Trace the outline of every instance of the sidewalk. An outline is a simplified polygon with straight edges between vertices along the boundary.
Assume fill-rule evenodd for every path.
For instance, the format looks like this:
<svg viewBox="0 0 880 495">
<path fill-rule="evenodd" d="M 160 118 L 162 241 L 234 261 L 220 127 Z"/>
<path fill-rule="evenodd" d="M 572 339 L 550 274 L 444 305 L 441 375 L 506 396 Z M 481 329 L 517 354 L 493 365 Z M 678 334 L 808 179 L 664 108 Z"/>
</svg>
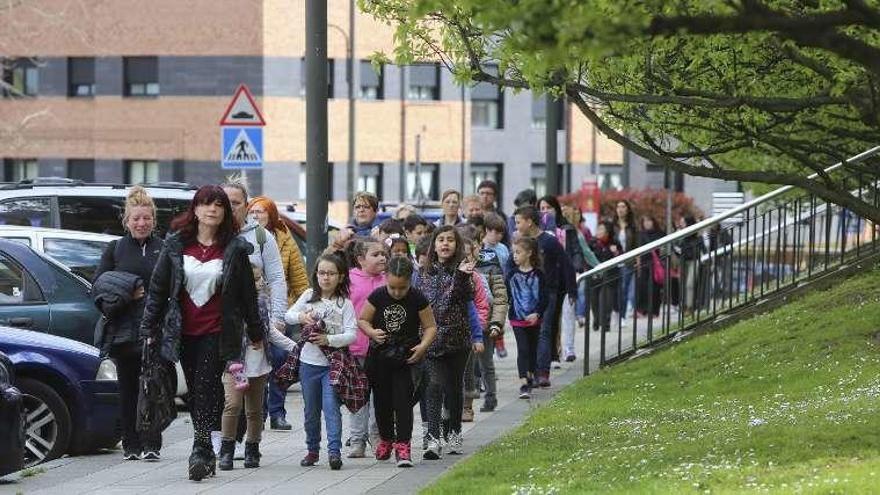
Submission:
<svg viewBox="0 0 880 495">
<path fill-rule="evenodd" d="M 155 494 L 170 495 L 204 493 L 219 494 L 285 494 L 294 493 L 350 494 L 361 493 L 410 494 L 429 484 L 451 466 L 522 422 L 529 411 L 552 398 L 560 389 L 583 375 L 583 329 L 577 329 L 578 361 L 562 364 L 562 369 L 552 372 L 553 388 L 536 389 L 530 401 L 518 399 L 519 382 L 516 370 L 516 347 L 512 332 L 506 332 L 507 359 L 495 359 L 498 377 L 499 405 L 494 413 L 482 413 L 478 411 L 481 400 L 475 401 L 475 423 L 465 423 L 463 428 L 465 456 L 444 456 L 440 461 L 421 461 L 421 441 L 413 441 L 414 468 L 400 469 L 390 461 L 378 462 L 373 458 L 344 460 L 342 471 L 330 471 L 326 462 L 326 451 L 322 449 L 320 465 L 310 468 L 299 467 L 299 461 L 305 454 L 305 435 L 302 425 L 302 401 L 297 385 L 287 395 L 287 419 L 295 428 L 290 432 L 265 431 L 261 447 L 263 455 L 260 469 L 244 469 L 241 461 L 236 461 L 236 469 L 218 474 L 198 484 L 187 480 L 187 460 L 192 444 L 192 432 L 189 415 L 183 412 L 165 433 L 161 462 L 122 461 L 120 450 L 80 457 L 66 457 L 38 466 L 34 475 L 25 477 L 20 472 L 0 479 L 0 493 L 55 494 L 73 495 L 88 493 L 115 494 Z M 598 357 L 597 332 L 590 332 L 593 363 Z M 348 432 L 348 415 L 343 412 L 343 432 Z M 420 430 L 417 408 L 414 437 L 418 437 Z"/>
</svg>

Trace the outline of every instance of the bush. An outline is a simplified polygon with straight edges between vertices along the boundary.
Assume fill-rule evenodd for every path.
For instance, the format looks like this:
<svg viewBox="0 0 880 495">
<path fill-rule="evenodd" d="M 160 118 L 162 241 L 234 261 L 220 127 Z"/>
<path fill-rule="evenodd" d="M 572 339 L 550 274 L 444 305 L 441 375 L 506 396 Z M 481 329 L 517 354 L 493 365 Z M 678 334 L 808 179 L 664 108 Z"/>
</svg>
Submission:
<svg viewBox="0 0 880 495">
<path fill-rule="evenodd" d="M 613 218 L 616 205 L 619 200 L 628 200 L 632 206 L 637 222 L 640 215 L 649 215 L 654 217 L 660 229 L 665 229 L 667 191 L 662 189 L 625 189 L 602 191 L 600 195 L 600 218 L 609 220 Z M 691 215 L 698 219 L 703 216 L 703 212 L 695 206 L 692 198 L 677 191 L 673 195 L 672 216 L 673 220 L 684 215 Z M 591 198 L 585 188 L 559 197 L 561 203 L 576 204 L 583 212 L 590 209 Z"/>
</svg>

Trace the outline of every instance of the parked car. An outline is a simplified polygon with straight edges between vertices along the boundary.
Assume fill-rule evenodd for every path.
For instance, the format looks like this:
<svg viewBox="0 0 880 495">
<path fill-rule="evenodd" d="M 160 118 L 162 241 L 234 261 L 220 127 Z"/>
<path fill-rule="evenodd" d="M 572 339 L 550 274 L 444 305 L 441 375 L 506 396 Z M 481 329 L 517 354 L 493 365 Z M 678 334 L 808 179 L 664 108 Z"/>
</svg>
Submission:
<svg viewBox="0 0 880 495">
<path fill-rule="evenodd" d="M 23 467 L 24 455 L 23 400 L 22 394 L 15 386 L 15 370 L 11 359 L 4 353 L 0 351 L 0 476 L 19 470 Z"/>
<path fill-rule="evenodd" d="M 112 241 L 119 238 L 115 235 L 101 234 L 59 229 L 2 225 L 0 229 L 0 237 L 22 243 L 57 260 L 88 281 L 92 281 L 105 248 Z"/>
<path fill-rule="evenodd" d="M 12 361 L 17 386 L 24 395 L 25 424 L 24 465 L 28 467 L 68 454 L 82 454 L 105 448 L 113 448 L 118 444 L 121 434 L 118 384 L 115 365 L 108 359 L 101 359 L 97 348 L 69 339 L 38 332 L 0 326 L 0 349 Z"/>
</svg>

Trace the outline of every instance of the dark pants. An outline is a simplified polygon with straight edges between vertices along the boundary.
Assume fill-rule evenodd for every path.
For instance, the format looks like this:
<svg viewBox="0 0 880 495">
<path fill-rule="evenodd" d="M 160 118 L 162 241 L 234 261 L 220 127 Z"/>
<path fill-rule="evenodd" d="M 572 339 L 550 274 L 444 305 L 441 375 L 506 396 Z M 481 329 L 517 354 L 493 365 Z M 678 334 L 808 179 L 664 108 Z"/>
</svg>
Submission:
<svg viewBox="0 0 880 495">
<path fill-rule="evenodd" d="M 516 341 L 517 347 L 517 365 L 519 377 L 523 379 L 533 376 L 536 372 L 537 358 L 537 351 L 541 327 L 536 325 L 527 327 L 512 327 Z"/>
<path fill-rule="evenodd" d="M 372 389 L 376 421 L 381 439 L 398 442 L 410 442 L 412 436 L 413 422 L 413 398 L 415 392 L 410 365 L 395 360 L 391 360 L 375 355 L 370 355 L 366 362 L 366 370 Z"/>
<path fill-rule="evenodd" d="M 592 326 L 595 330 L 600 328 L 604 331 L 610 331 L 611 315 L 615 299 L 616 285 L 606 280 L 596 287 L 591 288 L 591 294 L 590 301 L 594 317 Z"/>
<path fill-rule="evenodd" d="M 137 420 L 137 409 L 139 393 L 139 382 L 141 371 L 141 345 L 137 343 L 125 343 L 112 346 L 109 355 L 116 365 L 120 397 L 122 432 L 122 445 L 125 452 L 160 451 L 162 444 L 161 433 L 139 433 L 136 428 Z"/>
<path fill-rule="evenodd" d="M 281 418 L 286 419 L 286 410 L 284 406 L 287 390 L 280 387 L 275 380 L 270 377 L 269 384 L 267 388 L 267 395 L 265 399 L 266 409 L 263 416 L 267 415 L 272 418 Z M 288 354 L 285 350 L 272 345 L 268 345 L 268 357 L 272 366 L 273 376 L 278 367 L 284 363 Z"/>
<path fill-rule="evenodd" d="M 210 431 L 221 431 L 221 418 L 224 405 L 224 391 L 221 379 L 224 365 L 219 358 L 219 332 L 202 336 L 182 336 L 182 344 L 181 361 L 190 396 L 191 415 L 194 432 L 194 442 L 204 444 L 210 442 Z"/>
<path fill-rule="evenodd" d="M 429 357 L 425 362 L 426 381 L 426 404 L 430 435 L 438 439 L 440 438 L 440 427 L 443 405 L 446 405 L 449 417 L 447 433 L 452 432 L 460 433 L 463 402 L 463 379 L 469 350 L 464 350 L 437 357 Z"/>
<path fill-rule="evenodd" d="M 537 371 L 545 373 L 549 373 L 550 367 L 556 344 L 556 338 L 559 332 L 559 318 L 562 300 L 560 294 L 554 289 L 549 289 L 547 296 L 547 305 L 545 311 L 542 316 L 542 320 L 539 337 L 537 352 Z"/>
</svg>

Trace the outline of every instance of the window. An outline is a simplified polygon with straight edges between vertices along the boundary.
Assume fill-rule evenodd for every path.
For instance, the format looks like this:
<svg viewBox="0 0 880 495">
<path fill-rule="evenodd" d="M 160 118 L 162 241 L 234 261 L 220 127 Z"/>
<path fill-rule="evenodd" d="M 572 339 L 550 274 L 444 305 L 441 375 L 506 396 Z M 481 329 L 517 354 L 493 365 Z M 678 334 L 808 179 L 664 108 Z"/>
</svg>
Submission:
<svg viewBox="0 0 880 495">
<path fill-rule="evenodd" d="M 39 174 L 39 168 L 37 159 L 32 158 L 26 159 L 4 159 L 3 180 L 7 182 L 17 182 L 37 178 Z"/>
<path fill-rule="evenodd" d="M 538 198 L 539 198 L 547 194 L 546 165 L 545 163 L 533 163 L 531 166 L 531 186 L 535 191 Z M 565 190 L 564 186 L 565 182 L 564 171 L 564 164 L 558 162 L 558 186 L 557 190 L 561 193 Z"/>
<path fill-rule="evenodd" d="M 36 59 L 26 58 L 8 58 L 0 60 L 0 72 L 2 72 L 2 95 L 7 97 L 24 96 L 36 96 L 38 93 L 39 81 L 39 70 L 37 64 Z"/>
<path fill-rule="evenodd" d="M 6 256 L 0 255 L 0 304 L 5 305 L 38 302 L 43 300 L 42 293 L 32 277 L 19 266 Z"/>
<path fill-rule="evenodd" d="M 327 59 L 327 69 L 328 97 L 330 99 L 334 98 L 334 82 L 335 66 L 334 59 Z M 302 76 L 300 92 L 300 96 L 303 97 L 306 95 L 306 83 L 307 79 L 306 62 L 304 56 L 301 58 Z"/>
<path fill-rule="evenodd" d="M 359 176 L 356 190 L 369 192 L 382 199 L 383 193 L 382 183 L 383 177 L 383 163 L 361 163 L 359 166 Z"/>
<path fill-rule="evenodd" d="M 67 162 L 67 177 L 71 179 L 76 179 L 81 180 L 84 182 L 94 182 L 95 178 L 95 162 L 91 159 L 69 159 Z"/>
<path fill-rule="evenodd" d="M 127 160 L 125 164 L 124 179 L 126 184 L 143 184 L 156 183 L 160 181 L 159 174 L 159 165 L 158 161 L 137 160 Z"/>
<path fill-rule="evenodd" d="M 406 183 L 408 200 L 439 200 L 439 165 L 435 163 L 433 164 L 421 163 L 421 173 L 418 175 L 421 188 L 421 195 L 418 194 L 416 179 L 417 177 L 415 164 L 410 163 L 407 172 Z"/>
<path fill-rule="evenodd" d="M 95 95 L 95 59 L 92 57 L 82 57 L 76 58 L 72 57 L 68 59 L 68 95 L 71 97 L 90 97 Z"/>
<path fill-rule="evenodd" d="M 124 96 L 158 96 L 160 92 L 158 65 L 158 57 L 124 57 Z"/>
<path fill-rule="evenodd" d="M 624 189 L 623 182 L 622 170 L 623 168 L 621 164 L 602 164 L 599 168 L 599 174 L 597 178 L 598 187 L 602 190 L 620 190 Z"/>
<path fill-rule="evenodd" d="M 51 205 L 49 197 L 30 197 L 26 198 L 16 198 L 0 202 L 0 225 L 12 225 L 36 227 L 52 227 L 51 220 Z"/>
<path fill-rule="evenodd" d="M 502 178 L 502 164 L 498 163 L 472 163 L 470 167 L 471 179 L 473 191 L 477 192 L 477 189 L 480 183 L 485 180 L 491 180 L 500 185 L 503 183 Z M 499 193 L 496 198 L 496 204 L 501 205 L 502 203 L 501 192 L 499 189 Z"/>
<path fill-rule="evenodd" d="M 476 84 L 471 91 L 471 98 L 472 102 L 471 113 L 471 123 L 474 128 L 485 129 L 499 129 L 503 128 L 503 92 L 501 88 L 491 83 L 482 82 Z M 497 67 L 490 66 L 485 69 L 489 74 L 497 74 Z"/>
<path fill-rule="evenodd" d="M 359 98 L 367 100 L 380 100 L 384 99 L 384 64 L 379 66 L 378 72 L 369 61 L 360 61 L 360 87 Z"/>
<path fill-rule="evenodd" d="M 438 64 L 418 64 L 409 67 L 409 74 L 408 99 L 415 100 L 440 100 L 440 95 L 439 87 L 440 81 L 440 68 Z"/>
<path fill-rule="evenodd" d="M 121 219 L 124 208 L 124 197 L 102 197 L 58 196 L 58 205 L 61 225 L 62 229 L 118 235 L 124 235 Z"/>
<path fill-rule="evenodd" d="M 307 166 L 306 162 L 301 162 L 299 177 L 299 186 L 298 190 L 299 194 L 299 199 L 305 201 L 307 194 Z M 328 201 L 333 201 L 333 162 L 328 162 Z"/>
<path fill-rule="evenodd" d="M 100 241 L 77 239 L 43 238 L 43 252 L 59 261 L 78 275 L 90 281 L 94 279 L 97 266 L 108 243 Z"/>
<path fill-rule="evenodd" d="M 546 96 L 537 96 L 533 95 L 532 106 L 532 129 L 545 129 L 546 125 L 547 107 Z M 564 112 L 564 104 L 561 99 L 556 101 L 558 118 L 557 127 L 558 130 L 564 130 L 565 119 Z"/>
</svg>

